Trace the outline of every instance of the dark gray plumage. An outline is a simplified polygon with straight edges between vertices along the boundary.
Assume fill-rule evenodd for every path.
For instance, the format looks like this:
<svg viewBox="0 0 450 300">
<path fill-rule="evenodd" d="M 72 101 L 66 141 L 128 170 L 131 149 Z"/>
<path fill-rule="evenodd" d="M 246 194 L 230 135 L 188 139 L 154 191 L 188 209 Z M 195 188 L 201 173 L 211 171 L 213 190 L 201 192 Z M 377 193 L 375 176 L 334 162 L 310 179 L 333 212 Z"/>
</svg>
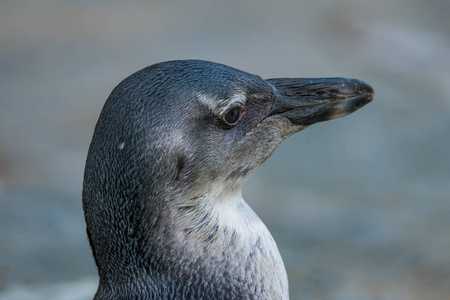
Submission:
<svg viewBox="0 0 450 300">
<path fill-rule="evenodd" d="M 361 81 L 337 78 L 319 79 L 264 79 L 227 66 L 205 61 L 188 60 L 164 62 L 142 69 L 125 79 L 112 91 L 102 111 L 95 130 L 86 163 L 83 193 L 83 203 L 89 239 L 100 277 L 99 287 L 94 299 L 288 299 L 287 275 L 276 245 L 267 229 L 241 197 L 241 186 L 254 170 L 264 162 L 284 139 L 309 125 L 349 114 L 372 100 L 373 92 L 371 87 Z"/>
</svg>

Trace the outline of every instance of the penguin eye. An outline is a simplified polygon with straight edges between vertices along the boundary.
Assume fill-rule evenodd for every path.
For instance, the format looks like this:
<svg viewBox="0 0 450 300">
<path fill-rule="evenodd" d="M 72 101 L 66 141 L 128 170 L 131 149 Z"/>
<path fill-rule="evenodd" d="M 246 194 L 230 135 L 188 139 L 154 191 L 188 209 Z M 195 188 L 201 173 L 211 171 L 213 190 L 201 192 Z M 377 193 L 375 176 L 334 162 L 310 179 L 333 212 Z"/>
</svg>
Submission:
<svg viewBox="0 0 450 300">
<path fill-rule="evenodd" d="M 225 124 L 229 126 L 233 126 L 237 124 L 242 118 L 244 114 L 245 110 L 242 104 L 238 104 L 229 108 L 229 109 L 222 114 L 221 118 Z"/>
</svg>

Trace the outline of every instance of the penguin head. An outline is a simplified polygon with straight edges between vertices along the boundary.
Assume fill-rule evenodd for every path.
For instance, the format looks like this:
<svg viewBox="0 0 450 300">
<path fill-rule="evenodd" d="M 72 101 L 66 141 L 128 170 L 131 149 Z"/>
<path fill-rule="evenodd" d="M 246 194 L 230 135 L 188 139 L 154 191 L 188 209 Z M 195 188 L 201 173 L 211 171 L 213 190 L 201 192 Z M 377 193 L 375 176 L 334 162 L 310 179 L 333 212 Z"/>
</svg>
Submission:
<svg viewBox="0 0 450 300">
<path fill-rule="evenodd" d="M 240 188 L 253 171 L 264 162 L 284 139 L 314 123 L 332 119 L 349 114 L 372 100 L 373 92 L 371 87 L 358 80 L 339 78 L 314 79 L 282 78 L 265 80 L 260 77 L 217 63 L 194 60 L 162 62 L 143 69 L 125 79 L 114 89 L 106 103 L 99 120 L 90 150 L 105 159 L 124 160 L 113 163 L 111 167 L 130 167 L 121 171 L 127 173 L 132 171 L 142 173 L 151 187 L 166 195 L 173 194 L 178 197 L 181 192 L 185 197 L 195 197 L 219 187 L 228 191 Z"/>
</svg>

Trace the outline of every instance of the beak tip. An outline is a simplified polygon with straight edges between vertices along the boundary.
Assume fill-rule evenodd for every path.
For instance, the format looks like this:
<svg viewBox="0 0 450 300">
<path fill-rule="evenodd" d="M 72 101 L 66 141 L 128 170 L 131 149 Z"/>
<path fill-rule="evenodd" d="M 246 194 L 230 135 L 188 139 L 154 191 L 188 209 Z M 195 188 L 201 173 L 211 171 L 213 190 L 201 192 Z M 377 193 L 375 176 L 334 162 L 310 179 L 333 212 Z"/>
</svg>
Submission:
<svg viewBox="0 0 450 300">
<path fill-rule="evenodd" d="M 360 81 L 359 88 L 360 86 L 360 92 L 366 94 L 370 94 L 373 98 L 374 93 L 374 89 L 368 84 L 363 81 Z"/>
<path fill-rule="evenodd" d="M 337 102 L 333 107 L 331 112 L 328 118 L 330 120 L 345 116 L 350 114 L 354 112 L 369 103 L 373 100 L 373 88 L 372 92 L 358 96 L 347 99 L 344 101 Z"/>
</svg>

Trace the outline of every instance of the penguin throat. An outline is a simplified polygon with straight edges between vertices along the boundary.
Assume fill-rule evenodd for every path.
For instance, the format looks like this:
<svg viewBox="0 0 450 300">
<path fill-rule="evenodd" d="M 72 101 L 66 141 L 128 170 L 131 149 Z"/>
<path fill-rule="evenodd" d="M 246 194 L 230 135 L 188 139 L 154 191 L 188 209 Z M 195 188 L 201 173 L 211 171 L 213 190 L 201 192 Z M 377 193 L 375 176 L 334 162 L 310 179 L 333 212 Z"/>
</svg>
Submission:
<svg viewBox="0 0 450 300">
<path fill-rule="evenodd" d="M 198 243 L 208 242 L 212 247 L 219 246 L 228 245 L 231 241 L 239 236 L 245 236 L 251 234 L 250 229 L 256 224 L 261 224 L 265 227 L 263 223 L 243 199 L 241 195 L 241 189 L 229 194 L 225 194 L 220 192 L 208 194 L 188 200 L 177 208 L 175 212 L 173 226 L 177 227 L 179 233 L 179 238 L 194 241 Z"/>
</svg>

